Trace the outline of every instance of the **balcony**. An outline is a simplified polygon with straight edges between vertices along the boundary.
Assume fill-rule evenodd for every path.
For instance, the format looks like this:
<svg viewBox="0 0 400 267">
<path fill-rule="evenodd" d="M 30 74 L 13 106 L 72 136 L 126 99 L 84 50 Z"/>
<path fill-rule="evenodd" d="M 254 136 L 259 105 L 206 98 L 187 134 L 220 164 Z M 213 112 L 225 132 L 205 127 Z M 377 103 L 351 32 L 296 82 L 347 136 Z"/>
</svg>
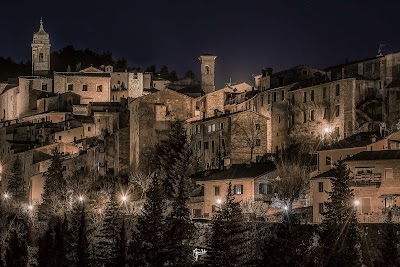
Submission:
<svg viewBox="0 0 400 267">
<path fill-rule="evenodd" d="M 382 174 L 380 173 L 371 173 L 367 172 L 365 173 L 359 173 L 354 175 L 351 184 L 351 186 L 358 187 L 365 187 L 367 186 L 380 187 L 382 180 Z"/>
</svg>

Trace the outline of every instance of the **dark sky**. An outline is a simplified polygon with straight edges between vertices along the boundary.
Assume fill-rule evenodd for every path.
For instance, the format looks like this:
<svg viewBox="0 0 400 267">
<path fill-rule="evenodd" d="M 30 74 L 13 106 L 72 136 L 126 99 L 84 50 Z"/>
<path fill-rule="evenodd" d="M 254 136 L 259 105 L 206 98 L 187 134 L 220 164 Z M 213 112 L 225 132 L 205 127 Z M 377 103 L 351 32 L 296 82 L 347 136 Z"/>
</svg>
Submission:
<svg viewBox="0 0 400 267">
<path fill-rule="evenodd" d="M 144 1 L 127 0 L 101 1 L 73 0 L 67 1 L 40 0 L 36 1 L 1 1 L 0 27 L 1 31 L 0 56 L 10 56 L 16 61 L 29 59 L 32 34 L 38 29 L 40 17 L 43 16 L 46 31 L 50 34 L 53 50 L 58 50 L 71 43 L 78 48 L 89 48 L 96 51 L 111 50 L 116 57 L 123 56 L 127 58 L 131 66 L 166 65 L 178 71 L 178 75 L 183 75 L 186 70 L 191 69 L 198 75 L 199 69 L 198 56 L 203 53 L 212 53 L 217 55 L 216 81 L 219 88 L 231 77 L 234 82 L 252 82 L 251 75 L 258 72 L 264 67 L 272 67 L 275 71 L 301 64 L 322 68 L 341 63 L 347 59 L 354 60 L 376 55 L 380 43 L 387 43 L 387 52 L 400 51 L 400 19 L 399 15 L 400 1 L 365 1 L 342 0 L 330 1 L 324 0 L 262 1 L 246 0 L 242 1 L 202 0 L 162 0 Z"/>
</svg>

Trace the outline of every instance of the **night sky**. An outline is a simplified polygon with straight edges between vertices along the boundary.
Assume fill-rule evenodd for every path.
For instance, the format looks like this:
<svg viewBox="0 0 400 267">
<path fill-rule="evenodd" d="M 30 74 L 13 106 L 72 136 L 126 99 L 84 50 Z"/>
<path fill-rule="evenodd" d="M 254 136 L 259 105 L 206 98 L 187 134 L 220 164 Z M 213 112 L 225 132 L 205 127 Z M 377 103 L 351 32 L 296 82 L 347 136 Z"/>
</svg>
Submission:
<svg viewBox="0 0 400 267">
<path fill-rule="evenodd" d="M 386 53 L 400 51 L 400 32 L 399 1 L 319 1 L 296 0 L 290 1 L 240 1 L 202 0 L 136 1 L 132 0 L 120 1 L 67 1 L 42 0 L 38 1 L 1 1 L 0 27 L 1 31 L 0 56 L 12 58 L 17 61 L 30 59 L 30 45 L 33 33 L 38 30 L 40 17 L 44 20 L 45 30 L 50 34 L 53 52 L 71 43 L 78 49 L 88 48 L 100 52 L 106 50 L 112 51 L 115 57 L 126 56 L 130 65 L 144 67 L 154 63 L 158 68 L 165 63 L 170 69 L 176 69 L 181 77 L 188 68 L 199 74 L 198 56 L 203 53 L 211 53 L 217 55 L 216 79 L 218 89 L 231 77 L 233 82 L 252 82 L 251 75 L 259 72 L 264 67 L 272 67 L 275 71 L 301 64 L 322 68 L 352 60 L 375 56 L 380 43 L 386 43 Z"/>
</svg>

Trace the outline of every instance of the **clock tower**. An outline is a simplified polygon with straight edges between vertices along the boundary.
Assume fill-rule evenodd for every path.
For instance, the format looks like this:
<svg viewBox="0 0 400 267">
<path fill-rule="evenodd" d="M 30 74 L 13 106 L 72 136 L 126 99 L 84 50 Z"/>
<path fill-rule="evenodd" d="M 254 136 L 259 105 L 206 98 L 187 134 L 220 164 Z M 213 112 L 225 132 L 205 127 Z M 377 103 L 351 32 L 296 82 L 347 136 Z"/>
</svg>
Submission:
<svg viewBox="0 0 400 267">
<path fill-rule="evenodd" d="M 209 54 L 204 54 L 199 57 L 199 59 L 201 63 L 201 87 L 205 94 L 207 94 L 215 91 L 215 71 L 214 73 L 215 67 L 215 62 L 216 56 Z"/>
</svg>

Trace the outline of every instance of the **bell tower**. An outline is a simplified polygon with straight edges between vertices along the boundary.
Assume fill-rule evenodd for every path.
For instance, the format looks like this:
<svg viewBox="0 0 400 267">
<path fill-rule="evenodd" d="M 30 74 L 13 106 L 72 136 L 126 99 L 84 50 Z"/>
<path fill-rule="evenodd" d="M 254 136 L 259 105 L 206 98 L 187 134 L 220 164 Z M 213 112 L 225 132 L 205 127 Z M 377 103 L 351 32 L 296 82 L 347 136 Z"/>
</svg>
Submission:
<svg viewBox="0 0 400 267">
<path fill-rule="evenodd" d="M 31 45 L 32 49 L 32 75 L 46 75 L 50 74 L 50 48 L 51 46 L 50 41 L 49 34 L 45 32 L 42 19 L 40 21 L 40 27 L 38 32 L 33 35 L 33 40 Z"/>
<path fill-rule="evenodd" d="M 216 56 L 209 54 L 204 54 L 199 57 L 199 58 L 201 65 L 201 86 L 203 91 L 207 94 L 215 91 L 215 71 L 214 73 L 215 67 L 215 62 Z"/>
</svg>

